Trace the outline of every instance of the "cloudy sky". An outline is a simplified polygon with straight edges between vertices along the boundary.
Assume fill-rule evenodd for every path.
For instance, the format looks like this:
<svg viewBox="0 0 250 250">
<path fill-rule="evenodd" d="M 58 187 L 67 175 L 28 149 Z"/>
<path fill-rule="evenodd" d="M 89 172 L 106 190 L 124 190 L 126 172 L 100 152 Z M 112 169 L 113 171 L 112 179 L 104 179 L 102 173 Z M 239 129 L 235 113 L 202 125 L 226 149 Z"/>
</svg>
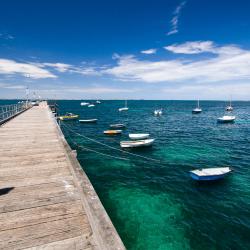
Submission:
<svg viewBox="0 0 250 250">
<path fill-rule="evenodd" d="M 172 0 L 130 0 L 122 1 L 108 0 L 104 1 L 100 0 L 83 1 L 77 0 L 36 0 L 10 0 L 1 2 L 0 29 L 0 98 L 24 98 L 27 85 L 31 96 L 34 92 L 45 98 L 78 99 L 217 99 L 226 100 L 232 95 L 233 99 L 244 100 L 250 100 L 250 1 L 246 0 L 219 1 L 203 0 L 186 0 L 182 1 Z"/>
</svg>

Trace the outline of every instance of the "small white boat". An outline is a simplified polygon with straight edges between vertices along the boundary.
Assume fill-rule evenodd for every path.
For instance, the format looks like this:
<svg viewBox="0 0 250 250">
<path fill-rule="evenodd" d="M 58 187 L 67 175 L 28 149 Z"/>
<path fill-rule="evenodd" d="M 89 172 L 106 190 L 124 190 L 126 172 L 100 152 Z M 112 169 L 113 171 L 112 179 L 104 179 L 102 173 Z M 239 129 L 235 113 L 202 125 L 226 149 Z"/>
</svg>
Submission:
<svg viewBox="0 0 250 250">
<path fill-rule="evenodd" d="M 194 180 L 201 181 L 213 181 L 221 179 L 225 177 L 225 175 L 226 175 L 232 171 L 232 169 L 228 167 L 222 167 L 220 168 L 211 168 L 199 169 L 190 171 L 190 175 Z"/>
<path fill-rule="evenodd" d="M 192 111 L 193 114 L 198 114 L 202 112 L 202 110 L 199 105 L 199 99 L 197 102 L 197 107 L 194 109 Z"/>
<path fill-rule="evenodd" d="M 124 128 L 127 127 L 123 124 L 112 124 L 111 123 L 110 128 Z"/>
<path fill-rule="evenodd" d="M 158 109 L 154 111 L 154 115 L 158 116 L 162 115 L 163 112 L 162 109 Z"/>
<path fill-rule="evenodd" d="M 120 142 L 120 146 L 123 148 L 131 148 L 142 147 L 151 146 L 155 140 L 156 139 L 145 139 L 145 140 L 129 141 L 122 141 Z"/>
<path fill-rule="evenodd" d="M 129 134 L 129 138 L 133 140 L 141 140 L 149 138 L 150 134 L 146 133 L 145 134 L 141 133 L 139 134 Z"/>
<path fill-rule="evenodd" d="M 79 122 L 82 123 L 96 123 L 98 119 L 80 119 Z"/>
<path fill-rule="evenodd" d="M 115 135 L 123 133 L 122 132 L 122 130 L 107 130 L 103 132 L 104 134 L 109 135 Z"/>
<path fill-rule="evenodd" d="M 81 102 L 80 105 L 82 106 L 86 106 L 90 104 L 87 102 Z"/>
<path fill-rule="evenodd" d="M 88 107 L 95 107 L 95 105 L 93 104 L 89 104 Z"/>
<path fill-rule="evenodd" d="M 226 116 L 220 117 L 216 120 L 220 123 L 230 123 L 235 121 L 236 117 L 237 116 L 228 116 L 224 115 Z"/>
<path fill-rule="evenodd" d="M 97 100 L 96 102 L 97 104 L 101 104 L 101 101 Z"/>
<path fill-rule="evenodd" d="M 129 109 L 127 106 L 127 100 L 125 100 L 125 107 L 117 109 L 120 111 L 118 112 L 124 111 L 128 111 Z"/>
</svg>

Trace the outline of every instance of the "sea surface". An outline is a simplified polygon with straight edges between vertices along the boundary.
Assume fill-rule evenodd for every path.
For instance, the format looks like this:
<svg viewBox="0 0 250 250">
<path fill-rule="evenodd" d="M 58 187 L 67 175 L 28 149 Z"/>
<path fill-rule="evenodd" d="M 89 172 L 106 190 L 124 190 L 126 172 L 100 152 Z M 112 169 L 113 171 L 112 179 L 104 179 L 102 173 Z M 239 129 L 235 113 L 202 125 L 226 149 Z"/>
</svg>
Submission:
<svg viewBox="0 0 250 250">
<path fill-rule="evenodd" d="M 69 112 L 79 114 L 82 119 L 98 118 L 98 122 L 94 124 L 82 124 L 77 121 L 63 122 L 62 128 L 67 140 L 73 149 L 77 149 L 78 158 L 84 170 L 87 174 L 125 245 L 130 250 L 205 249 L 250 249 L 250 102 L 233 102 L 234 110 L 237 119 L 234 124 L 217 124 L 216 119 L 224 114 L 226 103 L 217 101 L 200 101 L 203 112 L 197 115 L 192 115 L 191 111 L 197 104 L 193 101 L 131 101 L 128 102 L 129 112 L 118 112 L 118 108 L 124 106 L 124 101 L 104 101 L 92 108 L 80 107 L 80 101 L 58 101 L 60 115 Z M 193 181 L 189 176 L 189 171 L 196 168 L 218 167 L 229 166 L 233 168 L 234 172 L 221 181 L 204 184 Z M 120 151 L 119 141 L 128 139 L 128 133 L 150 133 L 152 138 L 156 139 L 152 147 L 148 148 Z M 121 136 L 104 136 L 103 131 L 109 128 L 109 124 L 124 123 L 128 127 Z M 163 108 L 163 115 L 159 117 L 154 117 L 153 112 L 155 108 Z M 131 155 L 125 152 L 133 153 L 137 155 Z"/>
</svg>

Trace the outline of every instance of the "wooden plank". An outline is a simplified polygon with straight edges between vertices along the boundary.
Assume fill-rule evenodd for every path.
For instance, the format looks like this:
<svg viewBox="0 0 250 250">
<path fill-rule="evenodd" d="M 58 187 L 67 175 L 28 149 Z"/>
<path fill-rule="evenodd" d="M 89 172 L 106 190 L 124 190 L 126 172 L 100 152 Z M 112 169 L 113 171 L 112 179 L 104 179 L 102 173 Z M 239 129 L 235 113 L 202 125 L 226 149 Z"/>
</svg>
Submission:
<svg viewBox="0 0 250 250">
<path fill-rule="evenodd" d="M 41 246 L 37 246 L 30 248 L 24 249 L 27 250 L 68 250 L 90 250 L 97 249 L 90 241 L 86 241 L 86 240 L 84 237 L 80 236 L 77 237 L 76 237 L 60 241 L 53 242 L 48 244 L 45 244 Z"/>
<path fill-rule="evenodd" d="M 26 209 L 29 208 L 42 206 L 65 202 L 70 201 L 74 206 L 73 202 L 79 200 L 79 194 L 71 179 L 67 181 L 64 180 L 60 181 L 54 182 L 49 183 L 49 182 L 37 185 L 28 185 L 23 187 L 15 188 L 8 193 L 8 195 L 4 195 L 0 196 L 0 213 Z"/>
<path fill-rule="evenodd" d="M 86 241 L 90 234 L 91 230 L 89 224 L 86 224 L 82 216 L 77 216 L 69 218 L 43 223 L 38 224 L 30 226 L 3 231 L 0 232 L 0 249 L 10 250 L 28 248 L 34 246 L 46 244 L 62 240 L 79 236 L 85 236 Z"/>
<path fill-rule="evenodd" d="M 13 229 L 30 226 L 42 223 L 45 223 L 53 221 L 60 220 L 76 216 L 83 216 L 86 224 L 88 224 L 86 214 L 84 214 L 80 200 L 76 201 L 72 207 L 72 202 L 67 202 L 31 208 L 18 210 L 10 212 L 2 213 L 0 215 L 0 232 L 3 231 Z"/>
</svg>

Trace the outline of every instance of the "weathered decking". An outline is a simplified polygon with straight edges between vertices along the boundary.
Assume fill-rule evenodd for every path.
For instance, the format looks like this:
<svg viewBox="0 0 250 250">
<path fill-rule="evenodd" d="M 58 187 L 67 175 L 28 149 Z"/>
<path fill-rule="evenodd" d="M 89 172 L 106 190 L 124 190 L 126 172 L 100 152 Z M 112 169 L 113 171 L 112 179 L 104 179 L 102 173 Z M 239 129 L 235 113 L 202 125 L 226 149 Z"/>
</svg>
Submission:
<svg viewBox="0 0 250 250">
<path fill-rule="evenodd" d="M 39 107 L 34 107 L 16 117 L 7 123 L 0 127 L 0 249 L 59 249 L 125 249 L 121 241 L 86 175 L 82 170 L 57 126 L 51 113 L 46 103 L 42 103 Z"/>
</svg>

